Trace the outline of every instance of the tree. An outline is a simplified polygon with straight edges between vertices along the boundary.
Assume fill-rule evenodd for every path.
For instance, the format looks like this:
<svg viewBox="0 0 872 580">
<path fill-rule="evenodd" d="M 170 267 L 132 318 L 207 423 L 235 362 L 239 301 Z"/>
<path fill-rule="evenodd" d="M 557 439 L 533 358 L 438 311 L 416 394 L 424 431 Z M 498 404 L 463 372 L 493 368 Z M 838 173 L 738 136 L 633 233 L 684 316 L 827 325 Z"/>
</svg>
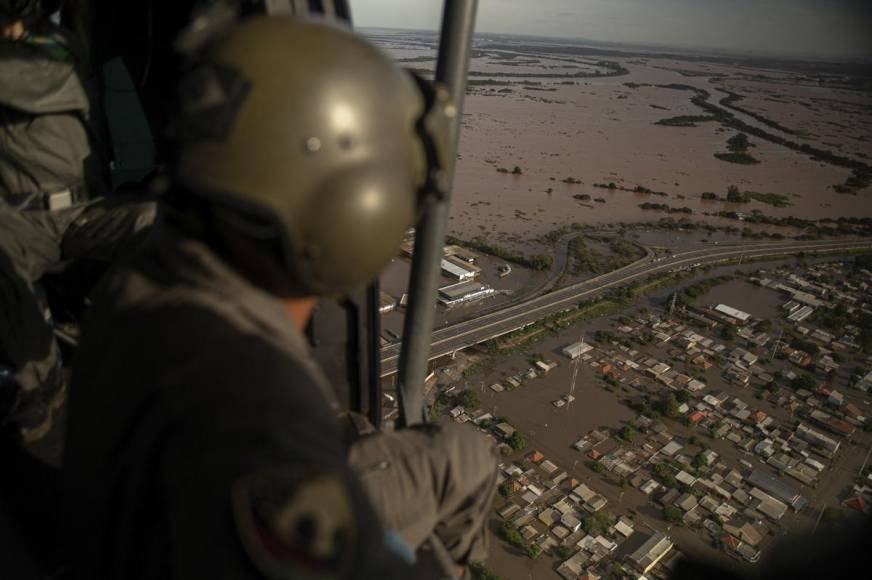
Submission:
<svg viewBox="0 0 872 580">
<path fill-rule="evenodd" d="M 466 390 L 459 395 L 457 400 L 459 404 L 468 409 L 474 408 L 478 406 L 480 402 L 479 398 L 476 392 L 468 390 Z"/>
<path fill-rule="evenodd" d="M 729 324 L 725 324 L 721 329 L 721 337 L 725 340 L 730 341 L 734 340 L 737 336 L 737 331 L 734 325 Z"/>
<path fill-rule="evenodd" d="M 811 375 L 807 374 L 803 374 L 798 376 L 791 381 L 791 386 L 795 389 L 801 389 L 812 390 L 816 388 L 817 384 L 815 380 Z"/>
<path fill-rule="evenodd" d="M 479 562 L 469 562 L 469 569 L 472 580 L 501 580 L 501 578 L 483 564 Z"/>
<path fill-rule="evenodd" d="M 553 555 L 559 560 L 566 560 L 572 555 L 572 551 L 569 547 L 562 545 L 555 547 L 552 551 Z"/>
<path fill-rule="evenodd" d="M 669 392 L 661 399 L 659 407 L 660 412 L 666 416 L 672 418 L 679 416 L 679 404 L 674 393 Z"/>
<path fill-rule="evenodd" d="M 745 203 L 749 201 L 747 194 L 743 193 L 734 185 L 729 185 L 726 198 L 728 202 L 737 203 Z"/>
<path fill-rule="evenodd" d="M 519 175 L 521 175 L 523 172 L 522 167 L 515 165 L 512 171 L 512 174 Z"/>
<path fill-rule="evenodd" d="M 499 531 L 499 535 L 510 544 L 520 549 L 526 549 L 526 543 L 523 538 L 523 537 L 514 526 L 509 522 L 505 522 L 501 527 Z"/>
<path fill-rule="evenodd" d="M 673 506 L 666 506 L 663 510 L 663 514 L 664 518 L 667 522 L 674 523 L 678 523 L 682 521 L 683 517 L 681 510 Z"/>
<path fill-rule="evenodd" d="M 526 554 L 530 559 L 534 559 L 539 556 L 541 552 L 541 548 L 536 544 L 532 544 L 527 547 Z"/>
<path fill-rule="evenodd" d="M 739 133 L 727 140 L 727 148 L 732 152 L 741 153 L 745 152 L 751 145 L 751 144 L 746 134 L 742 133 Z"/>
<path fill-rule="evenodd" d="M 808 341 L 796 338 L 791 341 L 790 346 L 797 350 L 801 350 L 807 353 L 812 356 L 818 355 L 820 351 L 820 347 L 815 343 L 811 341 Z"/>
<path fill-rule="evenodd" d="M 535 270 L 542 271 L 548 270 L 552 267 L 553 261 L 553 257 L 549 255 L 535 255 L 530 258 L 529 263 L 530 267 Z"/>
<path fill-rule="evenodd" d="M 605 511 L 601 510 L 588 517 L 582 519 L 581 528 L 587 533 L 604 532 L 608 530 L 610 523 L 608 516 Z"/>
<path fill-rule="evenodd" d="M 603 474 L 607 471 L 604 465 L 598 461 L 588 461 L 587 464 L 590 469 L 599 474 Z"/>
<path fill-rule="evenodd" d="M 628 442 L 632 442 L 637 432 L 631 427 L 626 425 L 619 431 L 619 437 L 624 440 Z"/>
<path fill-rule="evenodd" d="M 668 487 L 676 487 L 676 481 L 674 477 L 672 468 L 666 462 L 662 462 L 654 465 L 654 476 L 659 482 Z"/>
<path fill-rule="evenodd" d="M 685 403 L 689 401 L 690 397 L 690 393 L 687 390 L 683 389 L 676 393 L 676 400 L 680 403 Z"/>
<path fill-rule="evenodd" d="M 513 490 L 513 486 L 511 480 L 507 480 L 501 484 L 498 489 L 499 493 L 504 497 L 508 497 L 512 494 Z"/>
<path fill-rule="evenodd" d="M 509 446 L 515 451 L 523 451 L 527 447 L 527 443 L 517 430 L 509 437 L 508 442 Z"/>
</svg>

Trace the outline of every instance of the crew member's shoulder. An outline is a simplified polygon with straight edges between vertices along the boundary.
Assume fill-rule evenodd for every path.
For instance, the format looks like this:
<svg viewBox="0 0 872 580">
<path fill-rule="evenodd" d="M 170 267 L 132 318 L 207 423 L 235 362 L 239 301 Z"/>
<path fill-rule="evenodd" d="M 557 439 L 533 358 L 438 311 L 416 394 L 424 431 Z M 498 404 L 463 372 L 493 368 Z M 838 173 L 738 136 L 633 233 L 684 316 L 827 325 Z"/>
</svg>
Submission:
<svg viewBox="0 0 872 580">
<path fill-rule="evenodd" d="M 273 365 L 310 367 L 308 348 L 279 301 L 252 287 L 202 244 L 171 235 L 159 235 L 141 248 L 106 276 L 95 294 L 83 333 L 85 337 L 98 337 L 102 348 L 130 350 L 130 344 L 141 344 L 139 358 L 152 358 L 164 368 L 174 360 L 210 360 L 223 358 L 226 365 L 228 353 L 237 353 L 232 359 L 247 361 L 256 358 L 268 358 Z M 319 375 L 316 368 L 311 374 Z"/>
<path fill-rule="evenodd" d="M 77 60 L 61 37 L 53 34 L 31 36 L 23 41 L 10 42 L 6 41 L 0 42 L 0 104 L 30 114 L 43 114 L 76 111 L 88 112 L 90 105 L 77 70 Z"/>
</svg>

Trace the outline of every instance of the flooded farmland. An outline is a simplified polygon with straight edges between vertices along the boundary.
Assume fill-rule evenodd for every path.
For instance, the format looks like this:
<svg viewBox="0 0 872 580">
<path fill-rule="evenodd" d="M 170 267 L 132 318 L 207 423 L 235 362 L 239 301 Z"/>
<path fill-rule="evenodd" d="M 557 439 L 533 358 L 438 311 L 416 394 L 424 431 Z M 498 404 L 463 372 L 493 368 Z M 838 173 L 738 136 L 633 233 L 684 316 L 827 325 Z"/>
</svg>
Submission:
<svg viewBox="0 0 872 580">
<path fill-rule="evenodd" d="M 840 194 L 835 189 L 852 175 L 845 163 L 831 163 L 798 147 L 810 147 L 863 164 L 872 157 L 872 96 L 825 77 L 811 77 L 775 63 L 735 64 L 663 55 L 589 56 L 584 47 L 489 37 L 476 43 L 451 215 L 450 233 L 464 239 L 482 235 L 521 248 L 548 232 L 565 225 L 648 221 L 680 216 L 717 225 L 737 224 L 716 214 L 723 212 L 761 213 L 767 216 L 811 219 L 872 216 L 869 186 Z M 408 35 L 398 38 L 383 34 L 375 39 L 406 65 L 426 74 L 434 68 L 432 39 Z M 749 135 L 754 164 L 730 163 L 714 156 L 727 150 L 727 140 L 738 133 L 736 123 L 750 131 L 763 131 L 767 137 Z M 657 124 L 665 119 L 711 116 L 691 99 L 704 90 L 708 103 L 732 116 L 727 122 L 711 118 L 676 126 Z M 731 184 L 741 191 L 778 194 L 784 201 L 779 208 L 759 201 L 739 204 L 723 201 Z M 646 202 L 682 209 L 674 214 L 638 207 Z M 722 200 L 701 199 L 702 192 L 712 192 Z M 596 187 L 613 182 L 615 188 Z"/>
</svg>

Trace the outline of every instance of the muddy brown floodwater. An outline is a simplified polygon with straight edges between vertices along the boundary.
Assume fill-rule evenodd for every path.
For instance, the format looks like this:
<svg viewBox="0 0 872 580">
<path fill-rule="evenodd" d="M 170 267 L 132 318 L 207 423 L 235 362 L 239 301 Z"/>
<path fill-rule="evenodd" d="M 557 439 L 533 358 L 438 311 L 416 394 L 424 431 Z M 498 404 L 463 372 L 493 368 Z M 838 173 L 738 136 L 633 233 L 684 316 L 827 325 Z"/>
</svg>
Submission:
<svg viewBox="0 0 872 580">
<path fill-rule="evenodd" d="M 486 79 L 498 85 L 473 86 L 467 100 L 449 232 L 462 238 L 483 235 L 519 249 L 557 227 L 574 223 L 597 224 L 656 220 L 668 214 L 638 208 L 644 201 L 692 209 L 692 218 L 722 225 L 740 223 L 702 214 L 723 211 L 762 211 L 765 215 L 811 219 L 846 216 L 872 217 L 871 189 L 867 187 L 853 195 L 837 194 L 831 187 L 844 182 L 851 170 L 833 166 L 786 147 L 752 136 L 750 153 L 761 162 L 752 166 L 729 163 L 715 158 L 713 154 L 726 151 L 726 140 L 737 132 L 711 120 L 693 127 L 656 126 L 657 120 L 682 115 L 703 115 L 703 111 L 690 102 L 693 92 L 652 86 L 630 87 L 626 83 L 657 85 L 680 84 L 707 90 L 715 104 L 730 91 L 744 97 L 734 105 L 768 119 L 787 131 L 765 124 L 742 112 L 726 108 L 742 121 L 781 136 L 858 160 L 872 160 L 872 99 L 870 93 L 816 85 L 814 79 L 770 67 L 684 61 L 676 58 L 607 57 L 603 59 L 624 67 L 629 74 L 596 78 L 549 77 L 544 75 L 588 74 L 595 70 L 598 59 L 547 52 L 521 40 L 503 41 L 496 51 L 481 43 L 471 66 L 473 81 Z M 703 191 L 724 196 L 730 184 L 743 190 L 786 195 L 791 205 L 782 209 L 756 202 L 740 205 L 699 199 Z M 390 52 L 406 59 L 433 53 L 409 37 Z M 595 188 L 593 184 L 611 182 L 631 189 L 638 185 L 669 194 L 665 197 Z M 605 202 L 580 202 L 572 196 L 586 193 Z M 433 68 L 433 61 L 405 63 L 422 69 Z M 511 170 L 518 165 L 521 176 L 496 172 L 501 167 Z M 581 183 L 562 183 L 571 176 Z"/>
<path fill-rule="evenodd" d="M 778 307 L 786 301 L 780 294 L 772 290 L 758 286 L 742 280 L 735 280 L 714 288 L 698 299 L 694 301 L 695 305 L 702 307 L 712 307 L 722 303 L 748 313 L 758 319 L 774 318 L 772 314 L 780 312 Z"/>
</svg>

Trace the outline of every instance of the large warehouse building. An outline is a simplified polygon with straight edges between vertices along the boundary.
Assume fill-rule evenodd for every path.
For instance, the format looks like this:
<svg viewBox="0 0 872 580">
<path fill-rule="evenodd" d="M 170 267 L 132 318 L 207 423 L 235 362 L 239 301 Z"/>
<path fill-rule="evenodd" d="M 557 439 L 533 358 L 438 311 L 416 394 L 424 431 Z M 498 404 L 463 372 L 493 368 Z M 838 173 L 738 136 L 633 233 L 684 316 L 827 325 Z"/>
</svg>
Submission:
<svg viewBox="0 0 872 580">
<path fill-rule="evenodd" d="M 450 278 L 456 279 L 462 281 L 474 280 L 480 274 L 480 268 L 451 257 L 441 259 L 441 266 L 443 274 Z"/>
<path fill-rule="evenodd" d="M 745 324 L 751 319 L 751 315 L 747 313 L 723 304 L 719 304 L 713 309 L 717 312 L 733 320 L 739 324 Z"/>
<path fill-rule="evenodd" d="M 480 299 L 495 294 L 495 290 L 488 286 L 479 282 L 471 281 L 467 281 L 443 287 L 439 289 L 439 302 L 448 307 L 467 302 Z"/>
</svg>

